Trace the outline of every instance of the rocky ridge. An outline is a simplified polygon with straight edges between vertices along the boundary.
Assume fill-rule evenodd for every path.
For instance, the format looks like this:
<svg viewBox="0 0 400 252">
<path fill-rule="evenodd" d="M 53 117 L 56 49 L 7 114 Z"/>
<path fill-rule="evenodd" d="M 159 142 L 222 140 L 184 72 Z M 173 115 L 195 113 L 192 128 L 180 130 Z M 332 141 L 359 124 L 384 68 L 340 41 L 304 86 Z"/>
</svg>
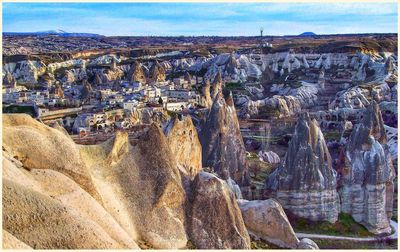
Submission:
<svg viewBox="0 0 400 252">
<path fill-rule="evenodd" d="M 76 145 L 58 123 L 52 129 L 26 115 L 10 114 L 4 116 L 3 131 L 7 133 L 3 142 L 3 203 L 3 223 L 5 247 L 28 247 L 46 249 L 52 248 L 79 249 L 139 249 L 146 244 L 152 248 L 186 248 L 189 240 L 197 248 L 251 249 L 250 238 L 237 200 L 240 196 L 240 190 L 232 179 L 223 180 L 212 174 L 201 171 L 201 155 L 200 145 L 195 151 L 196 136 L 195 129 L 190 117 L 172 119 L 170 125 L 165 128 L 166 137 L 160 127 L 153 124 L 135 132 L 117 132 L 115 137 L 97 145 Z M 275 235 L 269 227 L 263 231 L 253 230 L 255 235 L 276 241 L 286 242 L 286 238 Z M 263 220 L 277 226 L 283 224 L 290 230 L 290 224 L 284 219 L 271 216 Z M 186 154 L 190 156 L 196 155 L 198 161 L 193 163 L 192 169 L 185 167 L 191 158 L 185 155 L 178 155 L 177 159 L 171 152 Z M 234 106 L 230 97 L 227 101 L 227 106 Z M 50 143 L 45 139 L 57 140 Z M 75 158 L 74 163 L 67 158 Z M 56 152 L 61 152 L 69 155 L 61 155 Z M 63 158 L 53 159 L 56 155 Z M 31 155 L 33 148 L 37 151 Z M 32 135 L 32 140 L 27 134 Z M 246 217 L 246 222 L 251 221 Z M 278 205 L 273 207 L 279 209 Z"/>
<path fill-rule="evenodd" d="M 325 140 L 316 120 L 311 120 L 308 114 L 302 114 L 299 118 L 285 158 L 281 164 L 267 179 L 265 184 L 265 188 L 268 194 L 277 199 L 282 205 L 286 209 L 295 215 L 315 221 L 320 221 L 324 220 L 334 223 L 337 219 L 339 211 L 339 198 L 336 189 L 336 173 L 332 167 L 332 161 Z"/>
<path fill-rule="evenodd" d="M 342 203 L 341 208 L 343 212 L 351 214 L 356 221 L 361 223 L 367 227 L 369 231 L 378 234 L 391 232 L 389 221 L 392 215 L 393 199 L 393 181 L 395 174 L 389 148 L 387 144 L 387 136 L 378 104 L 374 100 L 368 107 L 365 112 L 362 122 L 356 125 L 353 129 L 347 145 L 344 168 L 341 178 L 341 182 L 342 186 L 339 191 Z"/>
<path fill-rule="evenodd" d="M 219 92 L 214 99 L 212 106 L 201 128 L 200 136 L 200 140 L 202 147 L 202 159 L 203 167 L 211 167 L 218 173 L 221 178 L 225 179 L 232 178 L 237 184 L 242 185 L 248 184 L 248 173 L 246 161 L 246 154 L 242 137 L 240 132 L 238 119 L 236 113 L 235 107 L 233 103 L 233 99 L 231 95 L 225 100 L 221 92 Z"/>
</svg>

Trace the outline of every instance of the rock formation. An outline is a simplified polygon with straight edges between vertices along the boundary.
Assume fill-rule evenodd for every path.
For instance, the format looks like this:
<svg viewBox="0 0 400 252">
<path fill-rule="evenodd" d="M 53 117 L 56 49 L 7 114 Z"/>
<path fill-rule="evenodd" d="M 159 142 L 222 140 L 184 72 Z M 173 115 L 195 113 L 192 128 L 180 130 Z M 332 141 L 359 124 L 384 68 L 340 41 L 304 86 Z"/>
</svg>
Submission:
<svg viewBox="0 0 400 252">
<path fill-rule="evenodd" d="M 33 119 L 28 114 L 3 114 L 3 147 L 14 157 L 21 161 L 26 169 L 51 169 L 59 172 L 71 178 L 75 181 L 93 197 L 101 202 L 100 196 L 97 192 L 87 168 L 80 155 L 79 151 L 71 138 L 67 136 L 59 130 L 48 127 L 41 123 Z"/>
<path fill-rule="evenodd" d="M 229 57 L 227 61 L 225 69 L 225 73 L 228 75 L 234 75 L 238 73 L 238 69 L 239 65 L 238 61 L 236 60 L 234 54 L 232 53 Z"/>
<path fill-rule="evenodd" d="M 151 67 L 150 70 L 149 75 L 149 79 L 154 82 L 163 81 L 164 81 L 166 77 L 165 70 L 161 64 L 157 61 L 155 61 Z"/>
<path fill-rule="evenodd" d="M 210 93 L 210 88 L 211 86 L 209 80 L 207 80 L 203 83 L 202 90 L 202 105 L 207 108 L 211 108 L 212 103 L 212 99 Z"/>
<path fill-rule="evenodd" d="M 14 88 L 16 87 L 16 81 L 12 74 L 9 72 L 7 72 L 3 79 L 3 82 L 4 86 L 8 86 Z"/>
<path fill-rule="evenodd" d="M 196 128 L 193 124 L 191 117 L 189 115 L 183 117 L 183 120 L 176 117 L 171 120 L 166 127 L 164 131 L 167 137 L 168 143 L 170 148 L 172 152 L 175 157 L 179 167 L 187 174 L 191 177 L 193 177 L 202 169 L 201 148 Z"/>
<path fill-rule="evenodd" d="M 3 249 L 32 249 L 31 247 L 27 245 L 5 230 L 3 228 L 2 232 L 3 236 L 2 239 Z"/>
<path fill-rule="evenodd" d="M 189 236 L 197 248 L 250 248 L 250 239 L 246 230 L 234 193 L 240 192 L 232 180 L 224 181 L 210 174 L 197 175 L 194 181 L 181 177 L 179 166 L 188 165 L 189 159 L 195 167 L 190 171 L 200 167 L 200 147 L 196 142 L 196 131 L 189 117 L 174 122 L 167 131 L 168 139 L 157 125 L 152 124 L 134 132 L 117 132 L 115 137 L 97 145 L 77 145 L 60 129 L 48 127 L 26 115 L 16 114 L 8 114 L 3 117 L 3 215 L 3 229 L 10 234 L 3 238 L 13 248 L 28 246 L 34 248 L 49 249 L 53 248 L 86 249 L 135 249 L 144 241 L 153 248 L 186 248 Z M 177 164 L 174 153 L 186 153 L 188 157 L 180 155 Z M 190 157 L 197 153 L 197 165 Z M 197 146 L 197 151 L 192 149 Z"/>
<path fill-rule="evenodd" d="M 184 76 L 184 80 L 189 82 L 189 84 L 192 79 L 192 77 L 189 72 L 185 72 Z"/>
<path fill-rule="evenodd" d="M 131 65 L 128 75 L 128 80 L 132 82 L 137 81 L 135 82 L 139 82 L 143 84 L 146 83 L 146 78 L 141 64 L 137 61 L 135 61 L 133 65 Z"/>
<path fill-rule="evenodd" d="M 244 222 L 250 235 L 252 235 L 284 248 L 290 248 L 294 249 L 297 248 L 299 241 L 295 234 L 281 205 L 276 201 L 272 199 L 266 200 L 258 200 L 254 201 L 240 200 L 238 201 L 242 214 Z"/>
<path fill-rule="evenodd" d="M 94 82 L 92 82 L 96 85 L 100 85 L 104 82 L 103 81 L 99 73 L 96 73 L 95 75 Z"/>
<path fill-rule="evenodd" d="M 312 240 L 307 238 L 303 238 L 298 245 L 297 249 L 301 249 L 314 250 L 318 250 L 319 248 L 317 244 L 313 241 Z"/>
<path fill-rule="evenodd" d="M 182 248 L 186 246 L 187 238 L 184 226 L 184 209 L 185 193 L 182 187 L 180 174 L 174 157 L 169 148 L 167 140 L 160 128 L 153 124 L 145 129 L 133 146 L 126 132 L 118 132 L 115 137 L 99 145 L 81 146 L 81 155 L 87 163 L 99 191 L 104 201 L 104 208 L 115 218 L 134 240 L 140 239 L 146 241 L 155 248 Z"/>
<path fill-rule="evenodd" d="M 41 77 L 40 75 L 40 79 L 41 79 L 44 86 L 48 88 L 52 86 L 55 81 L 55 77 L 52 73 L 48 72 L 44 73 Z"/>
<path fill-rule="evenodd" d="M 218 71 L 218 72 L 214 79 L 212 86 L 212 99 L 216 99 L 215 98 L 218 94 L 218 93 L 222 92 L 222 89 L 223 83 L 221 71 Z"/>
<path fill-rule="evenodd" d="M 232 178 L 240 186 L 248 184 L 249 176 L 246 161 L 246 153 L 242 137 L 240 131 L 239 124 L 234 105 L 232 95 L 229 96 L 225 102 L 225 100 L 221 92 L 215 97 L 210 111 L 202 127 L 200 140 L 202 145 L 202 159 L 203 167 L 209 167 L 214 169 L 222 179 Z"/>
<path fill-rule="evenodd" d="M 55 88 L 54 93 L 60 98 L 64 98 L 64 92 L 61 86 L 62 85 L 56 85 Z"/>
<path fill-rule="evenodd" d="M 261 160 L 270 164 L 279 164 L 280 162 L 280 160 L 279 155 L 272 151 L 260 151 L 257 156 L 261 159 L 259 160 Z"/>
<path fill-rule="evenodd" d="M 387 144 L 387 137 L 379 107 L 374 100 L 366 109 L 362 122 L 354 127 L 347 145 L 344 168 L 341 178 L 341 182 L 342 186 L 339 191 L 341 199 L 343 212 L 351 214 L 356 221 L 366 226 L 370 232 L 377 234 L 386 233 L 390 233 L 391 229 L 389 223 L 392 214 L 393 198 L 393 181 L 395 173 L 390 155 L 389 147 Z"/>
<path fill-rule="evenodd" d="M 250 249 L 250 238 L 243 222 L 242 216 L 239 207 L 233 194 L 226 182 L 209 173 L 203 172 L 199 172 L 195 178 L 192 187 L 191 210 L 189 214 L 189 229 L 190 239 L 198 249 Z"/>
<path fill-rule="evenodd" d="M 91 94 L 93 91 L 93 89 L 90 83 L 86 80 L 84 80 L 83 83 L 83 85 L 81 93 L 81 98 L 82 100 L 86 100 L 86 99 L 90 98 Z"/>
<path fill-rule="evenodd" d="M 332 161 L 324 138 L 316 120 L 311 120 L 307 112 L 300 116 L 283 163 L 267 178 L 265 186 L 267 194 L 277 199 L 282 205 L 286 209 L 296 216 L 309 219 L 313 221 L 328 221 L 333 223 L 337 220 L 339 209 L 339 199 L 336 190 L 336 173 L 332 168 Z"/>
<path fill-rule="evenodd" d="M 35 249 L 94 249 L 92 248 L 103 249 L 139 248 L 136 244 L 113 218 L 103 208 L 99 203 L 71 179 L 59 172 L 49 169 L 35 169 L 27 170 L 22 163 L 11 157 L 9 153 L 3 151 L 3 228 L 21 242 Z"/>
</svg>

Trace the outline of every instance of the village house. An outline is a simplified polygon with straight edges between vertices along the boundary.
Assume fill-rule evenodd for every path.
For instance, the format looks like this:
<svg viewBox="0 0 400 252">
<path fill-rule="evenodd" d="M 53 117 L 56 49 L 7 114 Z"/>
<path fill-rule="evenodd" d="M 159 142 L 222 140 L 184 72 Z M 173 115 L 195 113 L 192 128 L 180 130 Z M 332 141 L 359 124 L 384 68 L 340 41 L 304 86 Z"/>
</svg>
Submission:
<svg viewBox="0 0 400 252">
<path fill-rule="evenodd" d="M 126 110 L 132 111 L 139 103 L 137 100 L 129 100 L 124 102 L 123 103 L 123 109 Z"/>
<path fill-rule="evenodd" d="M 181 111 L 186 108 L 187 108 L 188 104 L 187 102 L 168 102 L 164 104 L 164 108 L 168 111 Z"/>
</svg>

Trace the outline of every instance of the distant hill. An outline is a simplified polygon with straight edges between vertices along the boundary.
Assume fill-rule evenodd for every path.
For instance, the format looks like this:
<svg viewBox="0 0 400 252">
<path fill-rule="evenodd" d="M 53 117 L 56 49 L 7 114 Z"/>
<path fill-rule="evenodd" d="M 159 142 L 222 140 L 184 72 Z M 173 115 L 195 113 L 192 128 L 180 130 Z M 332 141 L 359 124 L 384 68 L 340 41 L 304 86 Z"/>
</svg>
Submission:
<svg viewBox="0 0 400 252">
<path fill-rule="evenodd" d="M 42 31 L 34 32 L 3 32 L 3 35 L 6 36 L 46 36 L 50 35 L 66 37 L 103 37 L 103 35 L 96 34 L 90 33 L 73 33 L 67 32 L 59 29 L 57 30 Z"/>
<path fill-rule="evenodd" d="M 318 35 L 312 32 L 304 32 L 299 35 L 297 36 L 314 36 Z"/>
</svg>

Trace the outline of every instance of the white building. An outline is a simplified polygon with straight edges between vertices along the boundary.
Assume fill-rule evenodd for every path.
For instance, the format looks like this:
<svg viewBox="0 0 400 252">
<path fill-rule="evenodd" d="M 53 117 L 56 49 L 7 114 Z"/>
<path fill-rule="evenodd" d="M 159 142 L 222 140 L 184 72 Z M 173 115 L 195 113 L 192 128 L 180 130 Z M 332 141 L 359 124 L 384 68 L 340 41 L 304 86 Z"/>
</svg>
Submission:
<svg viewBox="0 0 400 252">
<path fill-rule="evenodd" d="M 161 95 L 161 89 L 159 88 L 154 87 L 150 87 L 145 89 L 144 89 L 140 91 L 140 93 L 142 96 L 146 96 L 150 99 L 158 97 L 162 96 Z"/>
<path fill-rule="evenodd" d="M 123 104 L 123 109 L 126 110 L 132 111 L 135 107 L 139 104 L 137 100 L 131 100 L 129 101 L 125 101 Z"/>
<path fill-rule="evenodd" d="M 196 97 L 196 93 L 195 92 L 182 89 L 178 89 L 180 90 L 168 90 L 168 98 L 172 100 L 183 101 L 188 101 L 188 100 Z"/>
<path fill-rule="evenodd" d="M 164 104 L 164 108 L 169 111 L 180 111 L 186 108 L 187 107 L 187 103 L 185 102 L 168 102 Z"/>
</svg>

